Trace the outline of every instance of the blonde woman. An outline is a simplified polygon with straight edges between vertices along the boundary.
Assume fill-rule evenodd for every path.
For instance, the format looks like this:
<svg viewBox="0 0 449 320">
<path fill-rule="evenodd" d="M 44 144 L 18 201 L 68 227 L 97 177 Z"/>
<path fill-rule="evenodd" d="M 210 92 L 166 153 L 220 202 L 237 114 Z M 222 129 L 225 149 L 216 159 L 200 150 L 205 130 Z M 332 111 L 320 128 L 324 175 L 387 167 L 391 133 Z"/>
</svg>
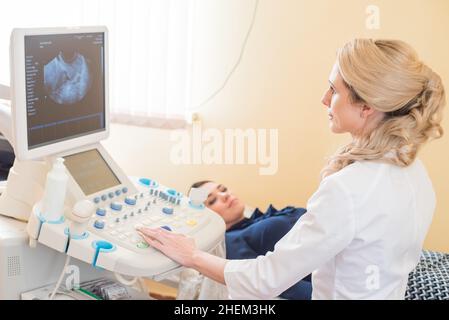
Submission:
<svg viewBox="0 0 449 320">
<path fill-rule="evenodd" d="M 356 39 L 340 49 L 329 79 L 330 85 L 322 100 L 328 111 L 331 131 L 335 133 L 350 133 L 353 141 L 336 152 L 322 172 L 322 180 L 318 189 L 308 201 L 307 212 L 276 245 L 273 251 L 255 259 L 241 260 L 225 260 L 197 250 L 193 239 L 161 229 L 141 229 L 141 233 L 148 243 L 176 261 L 226 285 L 232 299 L 273 298 L 312 271 L 313 299 L 404 299 L 408 275 L 418 263 L 424 240 L 431 222 L 436 202 L 432 184 L 422 163 L 417 158 L 418 151 L 428 140 L 442 137 L 441 115 L 445 100 L 445 93 L 440 77 L 421 61 L 413 49 L 403 41 Z"/>
</svg>

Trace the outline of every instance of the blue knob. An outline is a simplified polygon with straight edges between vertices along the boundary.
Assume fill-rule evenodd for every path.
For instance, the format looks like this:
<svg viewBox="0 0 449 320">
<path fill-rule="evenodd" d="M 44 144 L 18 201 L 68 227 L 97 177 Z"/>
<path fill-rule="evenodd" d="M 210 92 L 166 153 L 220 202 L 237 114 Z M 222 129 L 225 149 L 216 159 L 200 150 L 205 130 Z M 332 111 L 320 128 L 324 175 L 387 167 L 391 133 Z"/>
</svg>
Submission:
<svg viewBox="0 0 449 320">
<path fill-rule="evenodd" d="M 106 193 L 105 195 L 104 193 L 101 197 L 101 200 L 106 201 L 107 197 Z"/>
<path fill-rule="evenodd" d="M 160 227 L 169 231 L 173 231 L 172 230 L 169 226 L 163 225 L 165 226 L 162 226 Z"/>
<path fill-rule="evenodd" d="M 100 202 L 100 197 L 95 197 L 93 200 L 95 204 L 96 202 L 96 204 Z"/>
<path fill-rule="evenodd" d="M 109 192 L 108 196 L 110 197 L 108 198 L 113 198 L 114 197 L 114 193 L 113 192 Z"/>
<path fill-rule="evenodd" d="M 131 197 L 126 197 L 125 199 L 125 203 L 129 205 L 135 205 L 136 203 L 136 199 Z"/>
<path fill-rule="evenodd" d="M 162 209 L 162 212 L 165 214 L 173 214 L 173 208 L 165 207 Z"/>
<path fill-rule="evenodd" d="M 128 188 L 127 187 L 123 187 L 122 190 L 123 193 L 127 193 L 128 192 Z"/>
<path fill-rule="evenodd" d="M 168 191 L 166 192 L 172 196 L 176 196 L 177 193 L 176 190 L 172 189 L 168 189 L 170 190 L 166 190 Z"/>
<path fill-rule="evenodd" d="M 122 195 L 121 194 L 121 190 L 119 189 L 115 191 L 115 194 L 118 196 Z"/>
<path fill-rule="evenodd" d="M 110 206 L 111 209 L 117 211 L 123 210 L 122 209 L 122 204 L 118 202 L 112 202 Z"/>
<path fill-rule="evenodd" d="M 106 214 L 106 210 L 103 208 L 97 208 L 96 213 L 98 216 L 105 216 Z"/>
<path fill-rule="evenodd" d="M 105 225 L 105 223 L 103 221 L 97 220 L 94 223 L 94 227 L 98 229 L 103 229 Z"/>
<path fill-rule="evenodd" d="M 149 186 L 147 187 L 155 186 L 156 184 L 156 182 L 150 179 L 144 178 L 140 178 L 139 181 L 141 183 L 144 185 Z"/>
</svg>

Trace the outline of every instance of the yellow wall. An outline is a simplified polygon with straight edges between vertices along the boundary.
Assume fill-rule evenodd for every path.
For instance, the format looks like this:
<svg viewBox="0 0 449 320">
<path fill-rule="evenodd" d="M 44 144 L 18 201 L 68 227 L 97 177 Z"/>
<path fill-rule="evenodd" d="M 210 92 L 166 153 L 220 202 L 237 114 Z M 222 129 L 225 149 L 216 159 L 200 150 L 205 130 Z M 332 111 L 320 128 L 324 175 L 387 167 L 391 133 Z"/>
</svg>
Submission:
<svg viewBox="0 0 449 320">
<path fill-rule="evenodd" d="M 336 49 L 353 37 L 394 38 L 405 40 L 414 46 L 425 61 L 441 75 L 449 93 L 449 0 L 398 0 L 392 1 L 336 0 L 261 0 L 254 27 L 242 62 L 224 90 L 198 111 L 204 128 L 277 128 L 279 132 L 279 168 L 277 174 L 270 176 L 258 175 L 259 165 L 173 165 L 170 161 L 170 151 L 175 143 L 170 140 L 170 131 L 113 124 L 110 137 L 104 144 L 127 174 L 147 176 L 184 191 L 191 182 L 205 178 L 218 180 L 228 185 L 247 203 L 265 208 L 270 202 L 279 207 L 287 205 L 305 206 L 306 202 L 319 183 L 319 172 L 328 156 L 341 144 L 348 140 L 348 136 L 335 136 L 328 131 L 327 112 L 320 102 L 321 96 L 327 85 L 327 78 L 335 58 Z M 238 55 L 251 15 L 254 2 L 247 0 L 217 0 L 213 1 L 198 1 L 195 32 L 196 36 L 192 104 L 197 105 L 220 85 Z M 426 244 L 427 248 L 449 252 L 449 198 L 446 191 L 449 179 L 449 137 L 445 137 L 428 145 L 421 154 L 434 184 L 438 201 L 436 213 Z M 367 5 L 377 5 L 380 9 L 380 30 L 368 30 L 365 26 Z M 448 117 L 443 125 L 449 134 Z"/>
</svg>

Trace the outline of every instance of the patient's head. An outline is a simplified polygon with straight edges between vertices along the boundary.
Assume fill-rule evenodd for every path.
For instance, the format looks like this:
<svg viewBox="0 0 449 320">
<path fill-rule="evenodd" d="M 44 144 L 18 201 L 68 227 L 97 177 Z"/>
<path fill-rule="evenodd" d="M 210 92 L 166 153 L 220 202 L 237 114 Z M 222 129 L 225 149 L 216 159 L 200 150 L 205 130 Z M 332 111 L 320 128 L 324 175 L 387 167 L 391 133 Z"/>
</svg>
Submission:
<svg viewBox="0 0 449 320">
<path fill-rule="evenodd" d="M 245 204 L 225 186 L 221 184 L 211 181 L 200 181 L 193 184 L 190 188 L 202 188 L 208 190 L 208 196 L 204 203 L 208 208 L 214 211 L 221 216 L 224 220 L 226 225 L 226 229 L 228 229 L 235 224 L 241 221 L 244 217 L 244 212 Z"/>
</svg>

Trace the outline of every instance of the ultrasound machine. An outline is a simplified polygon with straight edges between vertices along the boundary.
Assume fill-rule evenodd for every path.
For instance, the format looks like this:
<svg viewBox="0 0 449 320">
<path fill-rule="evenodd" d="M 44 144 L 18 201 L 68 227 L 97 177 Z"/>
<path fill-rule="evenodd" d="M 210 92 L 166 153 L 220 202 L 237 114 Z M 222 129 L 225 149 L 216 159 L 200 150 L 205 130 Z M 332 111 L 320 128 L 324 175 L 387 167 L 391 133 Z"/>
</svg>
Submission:
<svg viewBox="0 0 449 320">
<path fill-rule="evenodd" d="M 157 227 L 193 236 L 199 249 L 211 251 L 223 240 L 225 228 L 223 220 L 200 202 L 192 200 L 176 190 L 147 177 L 128 177 L 99 142 L 109 135 L 108 78 L 108 31 L 105 27 L 14 29 L 11 36 L 10 49 L 11 81 L 11 105 L 0 105 L 0 131 L 13 147 L 15 159 L 0 199 L 0 299 L 19 299 L 24 292 L 56 283 L 68 257 L 79 267 L 81 280 L 90 280 L 109 275 L 126 284 L 134 283 L 135 279 L 148 278 L 159 280 L 182 269 L 179 265 L 148 245 L 135 230 L 140 226 Z M 47 174 L 56 158 L 63 158 L 68 177 L 63 216 L 56 221 L 49 221 L 42 217 L 41 209 Z M 92 209 L 87 216 L 77 216 L 73 208 L 87 200 Z"/>
</svg>

